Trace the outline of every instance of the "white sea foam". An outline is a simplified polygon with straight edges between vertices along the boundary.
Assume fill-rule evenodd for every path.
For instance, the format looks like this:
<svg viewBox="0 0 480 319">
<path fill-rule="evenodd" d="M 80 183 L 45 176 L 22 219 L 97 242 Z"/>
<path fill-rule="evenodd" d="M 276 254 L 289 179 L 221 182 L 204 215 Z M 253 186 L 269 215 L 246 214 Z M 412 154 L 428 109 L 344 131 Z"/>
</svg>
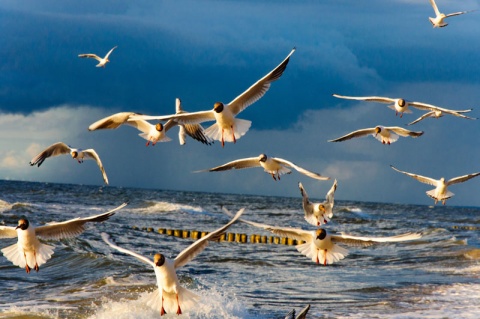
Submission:
<svg viewBox="0 0 480 319">
<path fill-rule="evenodd" d="M 191 213 L 201 213 L 205 211 L 199 206 L 193 206 L 168 202 L 160 201 L 158 202 L 149 202 L 147 207 L 143 207 L 135 209 L 133 209 L 134 213 L 136 211 L 142 213 L 150 214 L 151 213 L 169 212 L 178 211 L 185 211 Z"/>
<path fill-rule="evenodd" d="M 197 309 L 185 313 L 180 316 L 173 314 L 168 314 L 162 317 L 166 319 L 171 318 L 196 318 L 200 319 L 205 318 L 218 319 L 222 318 L 229 319 L 234 319 L 251 318 L 245 310 L 246 306 L 230 296 L 225 296 L 221 293 L 215 290 L 210 290 L 201 292 L 202 298 Z M 138 319 L 159 317 L 159 311 L 149 307 L 144 301 L 152 292 L 145 292 L 140 294 L 138 299 L 134 300 L 122 300 L 118 301 L 108 300 L 104 302 L 90 319 Z"/>
</svg>

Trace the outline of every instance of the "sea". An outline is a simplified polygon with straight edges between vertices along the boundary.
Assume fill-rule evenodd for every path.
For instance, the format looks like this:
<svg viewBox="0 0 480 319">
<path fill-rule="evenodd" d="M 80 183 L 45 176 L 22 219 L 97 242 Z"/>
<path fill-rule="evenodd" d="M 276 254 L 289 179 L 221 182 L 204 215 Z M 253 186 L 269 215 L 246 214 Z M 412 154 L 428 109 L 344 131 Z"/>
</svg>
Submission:
<svg viewBox="0 0 480 319">
<path fill-rule="evenodd" d="M 341 232 L 362 236 L 389 236 L 409 232 L 420 232 L 423 238 L 407 242 L 377 244 L 366 248 L 342 246 L 350 250 L 345 259 L 330 265 L 318 265 L 299 253 L 293 245 L 271 242 L 259 243 L 228 241 L 212 242 L 190 262 L 176 271 L 181 284 L 201 296 L 198 306 L 181 315 L 167 314 L 162 318 L 285 318 L 293 308 L 298 312 L 309 304 L 310 308 L 306 318 L 396 318 L 480 318 L 480 208 L 443 205 L 430 206 L 336 200 L 333 219 L 324 227 L 330 232 Z M 37 272 L 27 273 L 0 255 L 0 318 L 96 318 L 101 319 L 160 318 L 159 309 L 150 308 L 144 300 L 157 288 L 153 268 L 130 256 L 113 250 L 102 241 L 100 234 L 105 231 L 119 246 L 151 258 L 157 251 L 173 259 L 195 240 L 168 235 L 163 230 L 213 231 L 228 222 L 230 218 L 223 213 L 222 206 L 234 213 L 245 207 L 243 219 L 276 226 L 315 229 L 304 220 L 300 192 L 298 197 L 276 197 L 62 184 L 0 180 L 0 225 L 16 226 L 19 218 L 24 217 L 37 226 L 53 221 L 60 221 L 100 214 L 128 201 L 127 205 L 104 223 L 88 223 L 84 232 L 76 238 L 45 242 L 55 247 L 54 256 Z M 228 233 L 269 236 L 273 234 L 238 221 L 229 228 Z M 13 244 L 17 239 L 0 238 L 0 249 Z M 319 194 L 317 200 L 322 200 L 325 194 Z"/>
</svg>

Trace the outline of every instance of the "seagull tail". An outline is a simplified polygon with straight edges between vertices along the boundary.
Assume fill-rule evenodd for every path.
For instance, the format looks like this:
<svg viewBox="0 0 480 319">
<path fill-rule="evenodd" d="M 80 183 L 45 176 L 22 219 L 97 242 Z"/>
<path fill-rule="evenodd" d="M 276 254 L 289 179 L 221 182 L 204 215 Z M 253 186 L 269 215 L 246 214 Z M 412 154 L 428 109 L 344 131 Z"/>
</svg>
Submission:
<svg viewBox="0 0 480 319">
<path fill-rule="evenodd" d="M 33 252 L 26 252 L 26 258 L 20 250 L 17 243 L 16 243 L 1 250 L 5 257 L 15 265 L 25 269 L 26 264 L 26 260 L 30 268 L 34 268 L 35 264 L 35 257 Z M 54 247 L 52 246 L 40 243 L 40 244 L 36 252 L 36 261 L 39 267 L 40 266 L 50 259 L 54 252 Z"/>
<path fill-rule="evenodd" d="M 175 292 L 169 293 L 164 291 L 160 292 L 158 288 L 152 293 L 146 296 L 144 300 L 147 305 L 155 310 L 160 311 L 162 303 L 162 297 L 163 299 L 163 306 L 167 314 L 176 314 L 179 304 L 182 311 L 183 312 L 189 311 L 195 307 L 200 300 L 200 296 L 189 290 L 181 286 L 177 286 L 178 294 L 178 304 L 177 301 L 177 297 Z"/>
<path fill-rule="evenodd" d="M 234 131 L 235 139 L 239 139 L 242 136 L 246 134 L 249 129 L 251 125 L 251 121 L 240 119 L 235 119 L 233 127 Z M 216 123 L 208 127 L 204 132 L 204 134 L 212 139 L 221 141 L 222 137 L 222 128 Z M 224 130 L 223 137 L 225 142 L 234 142 L 231 130 Z"/>
</svg>

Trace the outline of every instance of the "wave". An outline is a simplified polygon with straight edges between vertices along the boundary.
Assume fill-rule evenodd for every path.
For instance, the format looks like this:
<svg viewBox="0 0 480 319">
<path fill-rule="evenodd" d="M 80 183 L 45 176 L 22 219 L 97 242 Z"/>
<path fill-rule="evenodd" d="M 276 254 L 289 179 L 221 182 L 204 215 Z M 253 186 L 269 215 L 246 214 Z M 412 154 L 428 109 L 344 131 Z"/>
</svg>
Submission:
<svg viewBox="0 0 480 319">
<path fill-rule="evenodd" d="M 191 213 L 195 214 L 196 213 L 208 213 L 198 206 L 192 206 L 183 204 L 175 203 L 160 201 L 145 201 L 140 208 L 131 209 L 135 212 L 135 211 L 148 214 L 152 213 L 171 212 L 178 211 Z"/>
</svg>

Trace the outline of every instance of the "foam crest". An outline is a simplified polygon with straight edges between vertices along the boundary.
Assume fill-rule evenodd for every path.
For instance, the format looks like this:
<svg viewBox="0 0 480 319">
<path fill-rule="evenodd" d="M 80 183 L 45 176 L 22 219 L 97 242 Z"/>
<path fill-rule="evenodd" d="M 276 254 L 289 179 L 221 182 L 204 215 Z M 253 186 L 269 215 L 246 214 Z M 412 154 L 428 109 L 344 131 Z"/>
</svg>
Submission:
<svg viewBox="0 0 480 319">
<path fill-rule="evenodd" d="M 182 211 L 192 213 L 202 213 L 205 211 L 201 207 L 197 207 L 188 205 L 160 201 L 158 202 L 146 202 L 145 207 L 138 208 L 133 210 L 143 213 L 152 213 L 169 212 Z"/>
</svg>

